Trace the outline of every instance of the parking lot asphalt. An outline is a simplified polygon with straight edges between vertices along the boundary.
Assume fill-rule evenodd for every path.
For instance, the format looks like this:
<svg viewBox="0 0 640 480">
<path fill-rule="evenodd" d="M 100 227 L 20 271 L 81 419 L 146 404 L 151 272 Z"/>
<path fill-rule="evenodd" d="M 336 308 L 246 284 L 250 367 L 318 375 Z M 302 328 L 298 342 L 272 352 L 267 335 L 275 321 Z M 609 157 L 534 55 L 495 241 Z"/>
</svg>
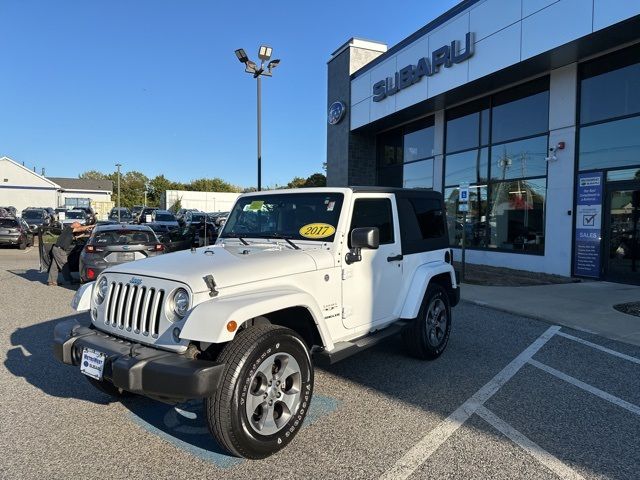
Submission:
<svg viewBox="0 0 640 480">
<path fill-rule="evenodd" d="M 37 271 L 37 251 L 0 249 L 0 463 L 0 478 L 230 478 L 234 479 L 301 478 L 507 478 L 599 478 L 638 479 L 640 462 L 640 347 L 466 303 L 456 306 L 449 348 L 437 361 L 426 362 L 408 358 L 398 337 L 326 369 L 317 369 L 315 395 L 306 425 L 287 448 L 264 461 L 248 461 L 227 456 L 210 440 L 197 402 L 181 407 L 198 415 L 195 419 L 186 418 L 172 407 L 136 396 L 118 403 L 92 388 L 76 369 L 55 362 L 50 351 L 53 327 L 59 320 L 75 316 L 69 305 L 74 289 L 44 286 L 45 275 Z"/>
</svg>

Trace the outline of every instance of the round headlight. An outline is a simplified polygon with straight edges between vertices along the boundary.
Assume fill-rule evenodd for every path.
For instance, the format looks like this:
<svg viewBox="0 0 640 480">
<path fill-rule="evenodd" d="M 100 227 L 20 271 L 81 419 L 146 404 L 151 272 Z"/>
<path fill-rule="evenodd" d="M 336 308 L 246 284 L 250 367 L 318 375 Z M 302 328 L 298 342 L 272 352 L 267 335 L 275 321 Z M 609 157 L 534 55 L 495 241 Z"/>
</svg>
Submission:
<svg viewBox="0 0 640 480">
<path fill-rule="evenodd" d="M 183 318 L 186 314 L 189 308 L 189 295 L 187 291 L 182 288 L 178 288 L 173 295 L 172 304 L 172 309 L 176 316 Z"/>
<path fill-rule="evenodd" d="M 107 294 L 108 288 L 108 283 L 107 279 L 103 275 L 98 282 L 95 288 L 95 300 L 97 305 L 101 304 L 104 300 Z"/>
</svg>

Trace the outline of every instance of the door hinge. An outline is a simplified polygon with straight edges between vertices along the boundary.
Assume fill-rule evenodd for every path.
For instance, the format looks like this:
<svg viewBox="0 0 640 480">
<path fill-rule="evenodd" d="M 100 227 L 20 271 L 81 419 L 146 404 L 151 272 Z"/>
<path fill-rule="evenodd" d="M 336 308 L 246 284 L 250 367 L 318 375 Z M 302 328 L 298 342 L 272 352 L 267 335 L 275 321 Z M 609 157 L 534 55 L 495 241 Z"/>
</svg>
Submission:
<svg viewBox="0 0 640 480">
<path fill-rule="evenodd" d="M 352 314 L 352 307 L 348 306 L 344 306 L 342 310 L 342 318 L 345 319 L 351 316 Z"/>
<path fill-rule="evenodd" d="M 353 271 L 350 269 L 343 269 L 342 272 L 342 280 L 345 280 L 353 277 Z"/>
</svg>

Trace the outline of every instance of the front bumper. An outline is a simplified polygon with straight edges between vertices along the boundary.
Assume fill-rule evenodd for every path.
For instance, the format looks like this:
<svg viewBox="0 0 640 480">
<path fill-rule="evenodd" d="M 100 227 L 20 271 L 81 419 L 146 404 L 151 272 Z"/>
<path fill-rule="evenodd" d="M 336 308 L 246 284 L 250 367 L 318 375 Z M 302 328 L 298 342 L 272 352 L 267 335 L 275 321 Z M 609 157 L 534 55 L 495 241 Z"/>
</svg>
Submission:
<svg viewBox="0 0 640 480">
<path fill-rule="evenodd" d="M 127 391 L 167 401 L 181 401 L 212 396 L 218 388 L 225 365 L 208 361 L 193 359 L 181 354 L 164 351 L 123 340 L 106 334 L 93 328 L 82 326 L 74 320 L 67 320 L 56 325 L 54 332 L 53 352 L 56 358 L 65 364 L 78 366 L 82 356 L 82 351 L 85 347 L 105 353 L 107 357 L 103 373 L 103 379 Z"/>
</svg>

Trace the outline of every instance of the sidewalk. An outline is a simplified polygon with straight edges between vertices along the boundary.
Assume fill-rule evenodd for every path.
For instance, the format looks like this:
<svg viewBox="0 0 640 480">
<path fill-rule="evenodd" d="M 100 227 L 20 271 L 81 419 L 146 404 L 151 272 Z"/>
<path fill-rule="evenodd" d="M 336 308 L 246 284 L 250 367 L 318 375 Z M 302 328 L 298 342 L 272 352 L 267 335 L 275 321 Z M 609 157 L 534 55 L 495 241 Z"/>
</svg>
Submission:
<svg viewBox="0 0 640 480">
<path fill-rule="evenodd" d="M 461 295 L 462 299 L 476 304 L 589 332 L 609 338 L 640 346 L 640 317 L 621 313 L 613 309 L 613 305 L 623 303 L 640 301 L 640 286 L 636 286 L 605 282 L 584 282 L 578 283 L 515 287 L 487 286 L 462 284 Z"/>
</svg>

